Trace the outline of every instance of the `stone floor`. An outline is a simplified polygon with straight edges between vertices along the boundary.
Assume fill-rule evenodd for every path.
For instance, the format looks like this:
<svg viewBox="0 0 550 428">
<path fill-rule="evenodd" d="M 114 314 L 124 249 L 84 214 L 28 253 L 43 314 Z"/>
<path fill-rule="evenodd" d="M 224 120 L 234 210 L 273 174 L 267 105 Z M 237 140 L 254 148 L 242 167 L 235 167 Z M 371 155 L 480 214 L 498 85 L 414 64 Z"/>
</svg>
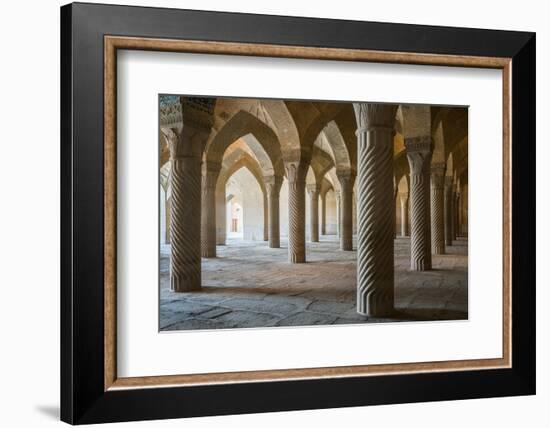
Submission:
<svg viewBox="0 0 550 428">
<path fill-rule="evenodd" d="M 202 292 L 174 293 L 169 290 L 169 246 L 162 246 L 160 265 L 160 330 L 210 329 L 345 324 L 376 322 L 467 319 L 468 284 L 467 265 L 467 240 L 459 240 L 447 249 L 448 255 L 433 256 L 433 270 L 425 272 L 409 272 L 409 238 L 395 239 L 395 297 L 396 313 L 390 318 L 367 318 L 356 313 L 356 252 L 340 252 L 336 236 L 321 236 L 321 243 L 307 243 L 307 264 L 288 264 L 286 242 L 282 240 L 280 249 L 270 249 L 266 242 L 256 242 L 228 239 L 227 246 L 217 246 L 218 258 L 202 260 Z"/>
</svg>

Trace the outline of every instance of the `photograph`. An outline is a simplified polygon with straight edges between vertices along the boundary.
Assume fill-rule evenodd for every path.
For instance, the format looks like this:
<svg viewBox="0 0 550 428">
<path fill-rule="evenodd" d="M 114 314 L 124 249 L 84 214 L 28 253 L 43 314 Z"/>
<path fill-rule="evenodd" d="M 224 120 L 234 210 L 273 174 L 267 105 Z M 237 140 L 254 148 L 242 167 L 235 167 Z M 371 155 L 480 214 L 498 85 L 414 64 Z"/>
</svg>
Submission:
<svg viewBox="0 0 550 428">
<path fill-rule="evenodd" d="M 459 106 L 341 101 L 215 97 L 180 94 L 159 94 L 159 331 L 290 327 L 372 323 L 468 320 L 468 106 Z"/>
</svg>

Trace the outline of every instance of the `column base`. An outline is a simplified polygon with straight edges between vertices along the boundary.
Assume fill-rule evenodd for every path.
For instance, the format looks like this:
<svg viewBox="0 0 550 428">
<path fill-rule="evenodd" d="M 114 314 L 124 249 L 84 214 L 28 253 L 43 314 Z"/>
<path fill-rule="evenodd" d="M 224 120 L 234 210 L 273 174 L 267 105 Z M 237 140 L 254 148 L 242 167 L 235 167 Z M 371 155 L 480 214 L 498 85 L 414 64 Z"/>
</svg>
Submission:
<svg viewBox="0 0 550 428">
<path fill-rule="evenodd" d="M 364 316 L 373 317 L 389 317 L 395 314 L 394 303 L 393 290 L 386 292 L 374 290 L 368 293 L 363 293 L 358 290 L 357 297 L 357 313 Z"/>
<path fill-rule="evenodd" d="M 292 263 L 305 263 L 306 261 L 306 259 L 305 254 L 296 254 L 290 253 L 289 256 L 289 262 Z"/>
<path fill-rule="evenodd" d="M 201 280 L 200 275 L 197 279 L 197 277 L 188 278 L 171 276 L 170 281 L 170 287 L 171 291 L 176 292 L 184 292 L 199 291 L 202 289 L 201 284 Z"/>
<path fill-rule="evenodd" d="M 427 271 L 432 269 L 432 266 L 431 261 L 424 260 L 421 260 L 417 261 L 411 261 L 411 271 Z"/>
</svg>

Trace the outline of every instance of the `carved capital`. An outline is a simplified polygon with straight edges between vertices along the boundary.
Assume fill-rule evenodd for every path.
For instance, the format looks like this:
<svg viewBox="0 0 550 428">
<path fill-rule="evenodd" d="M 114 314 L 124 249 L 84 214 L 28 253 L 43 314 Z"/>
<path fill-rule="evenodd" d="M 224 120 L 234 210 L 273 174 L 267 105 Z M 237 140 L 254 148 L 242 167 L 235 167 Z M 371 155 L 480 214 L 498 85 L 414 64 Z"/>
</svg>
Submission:
<svg viewBox="0 0 550 428">
<path fill-rule="evenodd" d="M 355 181 L 355 175 L 350 171 L 346 171 L 348 172 L 337 172 L 337 176 L 340 184 L 341 190 L 343 193 L 350 192 L 353 190 L 353 186 Z"/>
<path fill-rule="evenodd" d="M 269 197 L 278 196 L 283 182 L 283 177 L 273 175 L 271 176 L 264 176 L 264 182 L 267 192 L 267 196 Z"/>
<path fill-rule="evenodd" d="M 431 171 L 432 175 L 442 176 L 443 177 L 445 173 L 446 165 L 444 162 L 438 162 L 436 163 L 431 163 Z"/>
<path fill-rule="evenodd" d="M 216 102 L 215 98 L 182 97 L 180 98 L 182 119 L 183 127 L 189 126 L 199 131 L 205 132 L 209 134 L 214 121 L 214 110 Z"/>
<path fill-rule="evenodd" d="M 300 162 L 288 162 L 284 164 L 285 170 L 289 183 L 299 182 L 304 181 L 307 173 L 307 168 Z"/>
<path fill-rule="evenodd" d="M 353 103 L 358 128 L 357 133 L 365 132 L 372 129 L 383 129 L 394 132 L 395 120 L 397 108 L 397 105 L 387 104 L 363 103 Z"/>
<path fill-rule="evenodd" d="M 203 163 L 202 174 L 202 184 L 203 190 L 213 191 L 216 186 L 218 177 L 222 166 L 218 163 L 208 161 Z"/>
<path fill-rule="evenodd" d="M 405 144 L 407 157 L 410 169 L 412 175 L 429 173 L 433 147 L 433 140 L 431 136 L 423 136 L 419 137 L 409 138 L 405 139 Z"/>
<path fill-rule="evenodd" d="M 320 190 L 320 186 L 316 184 L 307 184 L 306 188 L 308 192 L 311 196 L 319 195 Z"/>
</svg>

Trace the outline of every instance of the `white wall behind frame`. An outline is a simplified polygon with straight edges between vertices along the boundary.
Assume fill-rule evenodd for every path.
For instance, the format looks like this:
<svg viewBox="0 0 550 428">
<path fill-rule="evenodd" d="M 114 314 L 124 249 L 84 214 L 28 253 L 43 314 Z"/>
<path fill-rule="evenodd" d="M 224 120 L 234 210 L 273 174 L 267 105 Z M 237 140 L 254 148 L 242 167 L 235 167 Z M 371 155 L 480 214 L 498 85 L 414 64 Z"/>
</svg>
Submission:
<svg viewBox="0 0 550 428">
<path fill-rule="evenodd" d="M 2 408 L 2 422 L 8 427 L 59 427 L 59 162 L 59 66 L 59 8 L 66 0 L 30 0 L 23 2 L 2 2 L 0 34 L 4 40 L 18 41 L 3 44 L 3 59 L 12 66 L 3 68 L 0 83 L 2 95 L 1 108 L 4 126 L 0 129 L 3 155 L 0 159 L 1 183 L 18 183 L 2 185 L 3 201 L 12 201 L 8 208 L 0 210 L 1 256 L 0 283 L 4 285 L 0 315 L 4 345 L 14 351 L 2 353 L 0 370 L 4 387 L 0 395 L 10 403 Z M 550 399 L 550 369 L 547 363 L 550 355 L 550 314 L 543 305 L 550 300 L 548 261 L 550 257 L 550 201 L 550 169 L 548 165 L 550 151 L 545 125 L 537 129 L 537 250 L 537 313 L 538 367 L 537 396 L 333 409 L 127 423 L 123 427 L 243 428 L 316 427 L 353 426 L 366 421 L 373 426 L 419 428 L 439 427 L 444 423 L 446 428 L 474 427 L 483 424 L 505 428 L 514 428 L 525 425 L 542 426 L 547 418 Z M 546 3 L 534 0 L 494 2 L 463 0 L 449 9 L 437 0 L 377 2 L 360 2 L 353 0 L 329 2 L 299 2 L 292 0 L 265 2 L 241 0 L 100 0 L 109 3 L 333 18 L 537 31 L 537 122 L 544 125 L 550 114 L 547 100 L 550 95 L 550 79 L 540 77 L 550 75 L 550 30 Z M 30 100 L 35 103 L 32 125 L 27 114 Z M 31 389 L 21 378 L 22 373 L 34 382 Z M 23 356 L 37 355 L 38 349 L 40 357 L 29 360 Z M 38 257 L 25 257 L 32 250 Z M 36 216 L 36 206 L 40 206 L 40 217 Z M 25 159 L 23 165 L 15 159 Z M 32 130 L 40 130 L 39 137 Z"/>
</svg>

